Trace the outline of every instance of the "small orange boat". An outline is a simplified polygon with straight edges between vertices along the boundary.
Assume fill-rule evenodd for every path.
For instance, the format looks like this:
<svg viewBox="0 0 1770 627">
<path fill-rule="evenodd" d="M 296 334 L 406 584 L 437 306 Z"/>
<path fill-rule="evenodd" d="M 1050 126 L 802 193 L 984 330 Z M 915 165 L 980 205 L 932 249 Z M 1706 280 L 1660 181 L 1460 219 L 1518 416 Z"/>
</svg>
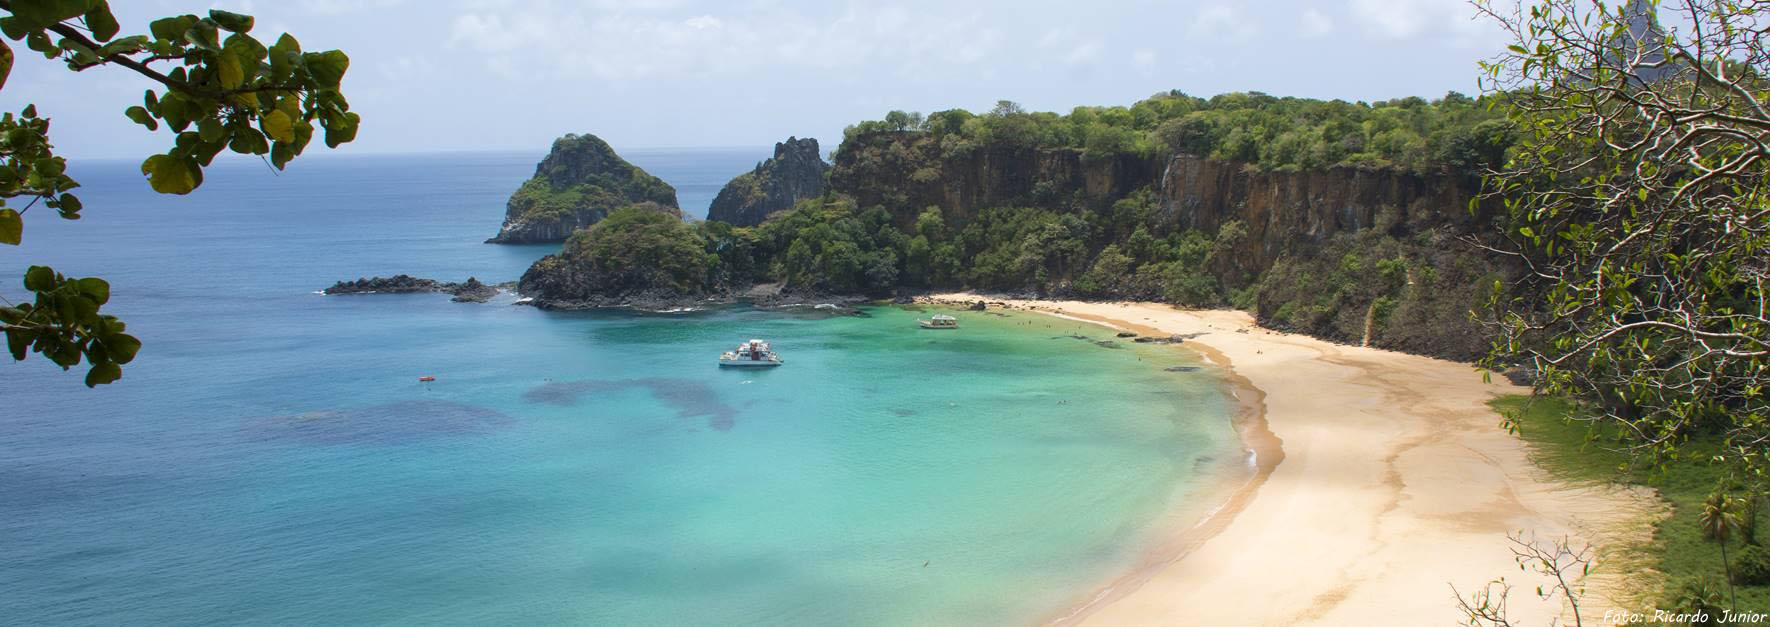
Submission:
<svg viewBox="0 0 1770 627">
<path fill-rule="evenodd" d="M 433 376 L 422 376 L 418 378 L 418 381 L 423 382 L 432 382 L 437 379 Z"/>
</svg>

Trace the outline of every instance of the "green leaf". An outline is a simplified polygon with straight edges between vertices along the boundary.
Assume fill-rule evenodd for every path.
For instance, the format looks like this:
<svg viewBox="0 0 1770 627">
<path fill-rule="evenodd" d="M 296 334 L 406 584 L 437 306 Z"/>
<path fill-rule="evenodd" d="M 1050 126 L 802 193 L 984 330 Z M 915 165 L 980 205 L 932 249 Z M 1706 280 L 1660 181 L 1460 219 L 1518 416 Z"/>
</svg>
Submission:
<svg viewBox="0 0 1770 627">
<path fill-rule="evenodd" d="M 335 148 L 340 145 L 354 140 L 360 120 L 360 116 L 354 112 L 344 114 L 342 124 L 326 124 L 325 131 L 325 142 L 329 148 Z"/>
<path fill-rule="evenodd" d="M 148 49 L 152 43 L 146 36 L 136 35 L 115 40 L 103 46 L 97 53 L 101 56 L 109 56 L 119 54 L 133 54 Z"/>
<path fill-rule="evenodd" d="M 196 47 L 213 52 L 219 51 L 219 38 L 217 26 L 212 20 L 203 20 L 199 19 L 192 23 L 191 27 L 183 33 L 184 40 Z"/>
<path fill-rule="evenodd" d="M 340 85 L 341 81 L 349 66 L 349 58 L 343 51 L 332 50 L 321 53 L 307 53 L 303 55 L 303 61 L 308 70 L 320 87 L 336 88 Z"/>
<path fill-rule="evenodd" d="M 272 111 L 261 119 L 260 124 L 265 134 L 277 141 L 291 143 L 295 141 L 293 130 L 293 122 L 287 113 L 280 109 Z"/>
<path fill-rule="evenodd" d="M 71 194 L 64 193 L 59 196 L 59 202 L 58 211 L 62 214 L 64 218 L 77 219 L 77 214 L 83 207 L 83 203 L 76 197 Z"/>
<path fill-rule="evenodd" d="M 237 153 L 261 155 L 269 151 L 269 145 L 262 133 L 252 127 L 236 127 L 229 148 Z"/>
<path fill-rule="evenodd" d="M 193 14 L 173 17 L 163 18 L 150 23 L 150 32 L 156 40 L 171 41 L 179 41 L 183 39 L 186 31 L 190 29 L 197 19 Z"/>
<path fill-rule="evenodd" d="M 300 47 L 297 41 L 291 36 L 284 33 L 269 50 L 268 59 L 273 79 L 279 81 L 288 77 L 292 72 L 295 61 L 299 58 Z"/>
<path fill-rule="evenodd" d="M 287 163 L 293 160 L 297 154 L 296 144 L 285 142 L 278 142 L 272 145 L 271 154 L 271 161 L 273 166 L 280 170 L 284 169 Z"/>
<path fill-rule="evenodd" d="M 218 142 L 222 140 L 226 137 L 226 129 L 218 118 L 208 117 L 198 122 L 198 129 L 199 137 L 205 142 Z"/>
<path fill-rule="evenodd" d="M 12 68 L 15 58 L 10 46 L 0 40 L 0 89 L 3 89 Z"/>
<path fill-rule="evenodd" d="M 119 364 L 128 363 L 134 359 L 142 344 L 136 337 L 118 332 L 104 338 L 104 342 L 112 359 Z"/>
<path fill-rule="evenodd" d="M 176 92 L 169 91 L 159 100 L 158 111 L 160 117 L 166 121 L 167 125 L 176 131 L 180 131 L 190 123 L 191 108 L 187 100 Z"/>
<path fill-rule="evenodd" d="M 244 33 L 250 31 L 254 24 L 254 17 L 220 10 L 211 10 L 208 15 L 223 29 L 237 33 Z"/>
<path fill-rule="evenodd" d="M 6 333 L 9 350 L 15 360 L 23 360 L 26 356 L 29 345 L 35 337 L 35 332 L 19 329 L 8 329 Z"/>
<path fill-rule="evenodd" d="M 144 161 L 141 167 L 143 174 L 148 176 L 150 186 L 157 192 L 165 194 L 187 194 L 197 187 L 197 179 L 190 166 L 184 160 L 168 155 L 160 154 L 151 156 Z"/>
<path fill-rule="evenodd" d="M 95 387 L 99 385 L 112 383 L 120 379 L 122 375 L 121 368 L 115 362 L 105 361 L 93 365 L 85 378 L 85 384 L 89 387 Z"/>
<path fill-rule="evenodd" d="M 52 268 L 42 266 L 32 266 L 27 269 L 24 279 L 24 289 L 35 292 L 47 291 L 53 289 L 56 283 L 56 275 Z"/>
<path fill-rule="evenodd" d="M 109 40 L 117 34 L 120 28 L 118 23 L 111 11 L 107 1 L 100 1 L 94 3 L 85 13 L 85 24 L 91 32 L 94 40 L 101 43 Z"/>
<path fill-rule="evenodd" d="M 148 128 L 150 131 L 157 130 L 158 124 L 153 118 L 151 114 L 143 106 L 131 106 L 125 110 L 125 115 L 131 120 Z"/>
<path fill-rule="evenodd" d="M 244 82 L 244 70 L 241 60 L 234 51 L 229 50 L 221 53 L 217 58 L 216 65 L 219 79 L 223 88 L 229 90 L 238 89 Z"/>
<path fill-rule="evenodd" d="M 97 304 L 102 305 L 108 302 L 110 291 L 109 283 L 102 279 L 91 277 L 78 279 L 75 283 L 81 292 Z"/>
<path fill-rule="evenodd" d="M 46 28 L 64 20 L 75 18 L 87 12 L 91 7 L 93 0 L 15 0 L 12 4 L 11 11 L 15 17 L 21 21 L 25 29 L 32 30 Z"/>
<path fill-rule="evenodd" d="M 0 17 L 0 34 L 4 34 L 4 36 L 15 41 L 24 38 L 29 30 L 21 19 L 11 16 Z"/>
<path fill-rule="evenodd" d="M 55 45 L 44 31 L 39 30 L 29 33 L 26 37 L 26 43 L 28 48 L 42 54 L 47 58 L 53 59 L 61 53 L 61 49 Z"/>
<path fill-rule="evenodd" d="M 7 209 L 0 209 L 0 244 L 13 245 L 19 245 L 22 240 L 22 216 L 16 211 L 7 207 Z"/>
</svg>

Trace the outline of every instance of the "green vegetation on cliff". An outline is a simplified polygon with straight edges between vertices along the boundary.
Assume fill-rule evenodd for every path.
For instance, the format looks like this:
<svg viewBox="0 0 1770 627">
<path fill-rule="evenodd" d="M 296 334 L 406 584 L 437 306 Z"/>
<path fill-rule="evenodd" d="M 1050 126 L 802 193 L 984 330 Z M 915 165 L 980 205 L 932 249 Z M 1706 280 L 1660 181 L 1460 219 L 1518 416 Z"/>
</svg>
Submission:
<svg viewBox="0 0 1770 627">
<path fill-rule="evenodd" d="M 508 201 L 505 222 L 499 234 L 489 241 L 496 243 L 519 243 L 563 241 L 575 231 L 595 223 L 616 209 L 637 203 L 650 203 L 674 211 L 678 209 L 675 191 L 670 185 L 619 157 L 607 143 L 592 135 L 568 134 L 555 141 L 548 156 L 537 165 L 536 173 L 515 192 Z"/>
<path fill-rule="evenodd" d="M 1234 94 L 1206 100 L 1167 93 L 1126 108 L 1081 108 L 1067 116 L 1026 113 L 1007 103 L 982 117 L 954 110 L 923 117 L 899 112 L 852 128 L 837 154 L 828 192 L 746 227 L 711 220 L 669 232 L 679 249 L 698 247 L 714 260 L 706 274 L 675 286 L 683 294 L 731 293 L 757 283 L 780 283 L 788 292 L 883 297 L 906 291 L 965 289 L 1058 297 L 1153 300 L 1197 307 L 1234 306 L 1254 310 L 1267 325 L 1338 339 L 1470 360 L 1486 349 L 1467 314 L 1480 288 L 1512 272 L 1459 239 L 1479 224 L 1467 205 L 1476 164 L 1495 161 L 1511 138 L 1484 103 L 1454 95 L 1433 103 L 1415 99 L 1367 105 Z M 1251 164 L 1183 156 L 1153 143 L 1189 123 L 1209 128 L 1189 146 L 1218 154 L 1225 138 L 1251 135 L 1265 141 L 1288 134 L 1346 139 L 1333 150 L 1217 155 L 1253 159 Z M 593 302 L 631 291 L 622 283 L 600 291 L 564 289 L 542 297 L 557 302 Z M 743 176 L 726 189 L 727 194 L 755 193 Z M 1102 127 L 1127 130 L 1127 141 L 1107 141 Z M 541 276 L 576 257 L 537 264 Z M 1391 167 L 1394 158 L 1416 170 L 1455 171 L 1452 175 Z M 592 283 L 574 280 L 559 285 L 584 289 Z M 1378 139 L 1364 148 L 1350 136 Z M 1389 150 L 1406 143 L 1414 152 Z M 603 230 L 638 228 L 624 223 Z"/>
<path fill-rule="evenodd" d="M 710 285 L 709 274 L 717 262 L 699 230 L 672 213 L 645 206 L 629 206 L 615 211 L 596 224 L 573 234 L 558 254 L 547 256 L 536 262 L 521 278 L 521 291 L 547 299 L 586 300 L 598 297 L 617 298 L 631 294 L 660 290 L 687 295 L 704 293 Z"/>
<path fill-rule="evenodd" d="M 1454 92 L 1432 102 L 1416 97 L 1370 103 L 1273 97 L 1259 92 L 1222 94 L 1205 100 L 1173 90 L 1138 102 L 1129 107 L 1077 107 L 1066 115 L 1027 112 L 1007 100 L 981 116 L 958 108 L 926 115 L 893 111 L 882 120 L 864 122 L 847 128 L 845 140 L 883 133 L 912 133 L 937 146 L 940 157 L 949 158 L 982 149 L 1073 149 L 1094 160 L 1130 155 L 1138 157 L 1183 154 L 1242 163 L 1269 170 L 1317 170 L 1339 165 L 1472 174 L 1501 162 L 1514 134 L 1503 113 L 1493 111 L 1487 99 L 1473 99 Z"/>
</svg>

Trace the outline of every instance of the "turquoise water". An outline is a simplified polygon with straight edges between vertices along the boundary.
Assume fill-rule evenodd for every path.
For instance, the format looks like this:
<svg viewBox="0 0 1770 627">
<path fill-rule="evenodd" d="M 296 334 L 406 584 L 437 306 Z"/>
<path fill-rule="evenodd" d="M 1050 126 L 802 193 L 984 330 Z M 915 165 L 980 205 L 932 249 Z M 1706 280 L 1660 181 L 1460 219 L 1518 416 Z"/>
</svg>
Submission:
<svg viewBox="0 0 1770 627">
<path fill-rule="evenodd" d="M 1173 348 L 1095 345 L 1111 335 L 1094 327 L 1039 316 L 960 313 L 961 331 L 920 331 L 907 308 L 871 307 L 865 317 L 830 316 L 816 310 L 721 309 L 680 314 L 552 313 L 507 304 L 460 305 L 438 295 L 320 296 L 312 292 L 341 278 L 398 272 L 448 279 L 510 280 L 550 248 L 478 245 L 497 228 L 504 196 L 532 170 L 535 154 L 313 159 L 278 177 L 256 162 L 218 165 L 200 192 L 182 200 L 147 194 L 128 164 L 92 164 L 73 173 L 84 181 L 87 219 L 69 224 L 32 212 L 22 249 L 0 251 L 0 278 L 33 261 L 113 280 L 113 309 L 147 344 L 121 383 L 92 391 L 40 359 L 0 365 L 7 384 L 0 424 L 0 623 L 213 623 L 1016 624 L 1048 616 L 1127 567 L 1164 527 L 1163 513 L 1198 500 L 1204 473 L 1240 459 L 1225 400 L 1210 371 L 1163 371 L 1189 358 Z M 750 336 L 770 339 L 789 363 L 768 372 L 718 370 L 716 355 Z M 759 157 L 735 153 L 723 161 L 693 153 L 670 182 L 714 179 Z M 15 278 L 0 293 L 17 299 Z"/>
</svg>

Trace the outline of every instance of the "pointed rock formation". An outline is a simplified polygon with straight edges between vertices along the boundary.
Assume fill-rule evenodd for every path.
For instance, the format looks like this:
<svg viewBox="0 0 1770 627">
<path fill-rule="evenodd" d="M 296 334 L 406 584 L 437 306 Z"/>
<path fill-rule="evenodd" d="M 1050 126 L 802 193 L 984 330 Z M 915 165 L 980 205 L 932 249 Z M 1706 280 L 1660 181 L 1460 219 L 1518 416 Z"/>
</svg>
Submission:
<svg viewBox="0 0 1770 627">
<path fill-rule="evenodd" d="M 616 209 L 636 204 L 653 203 L 662 210 L 681 216 L 674 188 L 619 157 L 606 142 L 590 134 L 569 134 L 555 141 L 548 156 L 538 164 L 535 175 L 521 186 L 508 201 L 506 219 L 500 232 L 486 242 L 516 244 L 562 242 L 578 229 L 594 224 Z"/>
<path fill-rule="evenodd" d="M 822 195 L 827 186 L 826 174 L 831 167 L 821 158 L 817 141 L 812 138 L 791 138 L 775 145 L 774 157 L 761 163 L 751 172 L 736 177 L 723 188 L 710 206 L 708 218 L 738 226 L 752 226 L 760 223 L 770 214 L 790 208 L 802 200 Z"/>
</svg>

